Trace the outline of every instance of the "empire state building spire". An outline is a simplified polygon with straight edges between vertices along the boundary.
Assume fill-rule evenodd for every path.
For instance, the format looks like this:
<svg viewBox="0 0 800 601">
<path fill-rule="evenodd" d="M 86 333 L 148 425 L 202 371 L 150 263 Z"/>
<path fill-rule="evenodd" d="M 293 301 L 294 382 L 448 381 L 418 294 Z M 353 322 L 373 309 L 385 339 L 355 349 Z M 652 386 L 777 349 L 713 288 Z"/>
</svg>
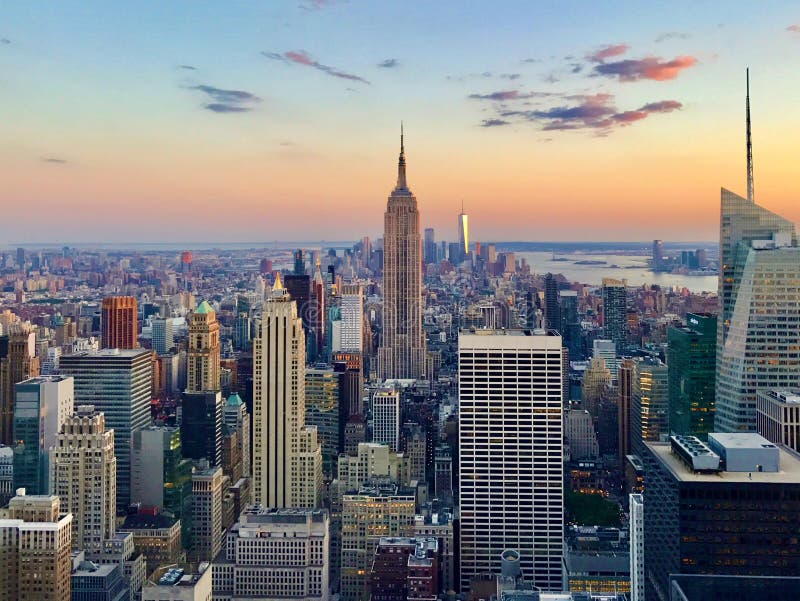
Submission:
<svg viewBox="0 0 800 601">
<path fill-rule="evenodd" d="M 401 146 L 398 165 L 398 176 L 396 190 L 401 191 L 407 190 L 406 171 L 406 164 L 404 148 L 404 138 L 403 125 L 401 121 Z"/>
</svg>

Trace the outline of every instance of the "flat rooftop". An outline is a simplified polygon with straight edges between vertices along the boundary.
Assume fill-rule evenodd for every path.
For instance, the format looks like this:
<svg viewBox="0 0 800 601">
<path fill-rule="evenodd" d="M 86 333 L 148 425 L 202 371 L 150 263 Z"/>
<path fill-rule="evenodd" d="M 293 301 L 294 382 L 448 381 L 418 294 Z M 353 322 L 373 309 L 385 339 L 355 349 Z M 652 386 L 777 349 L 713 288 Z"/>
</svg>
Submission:
<svg viewBox="0 0 800 601">
<path fill-rule="evenodd" d="M 713 432 L 713 437 L 726 449 L 753 449 L 774 448 L 776 445 L 757 433 L 719 433 Z"/>
<path fill-rule="evenodd" d="M 755 482 L 787 484 L 800 484 L 800 457 L 783 447 L 779 447 L 780 461 L 780 470 L 776 472 L 730 472 L 724 471 L 712 473 L 698 473 L 691 471 L 679 457 L 672 453 L 670 443 L 663 443 L 647 442 L 646 446 L 675 476 L 679 481 L 694 482 L 716 482 L 739 483 Z"/>
</svg>

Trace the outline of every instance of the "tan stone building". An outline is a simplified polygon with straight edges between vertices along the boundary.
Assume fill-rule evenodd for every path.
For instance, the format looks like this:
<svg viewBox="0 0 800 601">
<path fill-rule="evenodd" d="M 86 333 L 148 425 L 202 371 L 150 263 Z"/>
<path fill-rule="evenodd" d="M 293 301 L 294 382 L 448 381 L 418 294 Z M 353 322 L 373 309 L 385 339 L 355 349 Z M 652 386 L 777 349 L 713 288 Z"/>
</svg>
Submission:
<svg viewBox="0 0 800 601">
<path fill-rule="evenodd" d="M 207 302 L 203 301 L 191 315 L 189 319 L 188 332 L 188 355 L 186 392 L 195 392 L 216 391 L 220 389 L 220 349 L 219 324 L 216 319 L 215 312 Z"/>
</svg>

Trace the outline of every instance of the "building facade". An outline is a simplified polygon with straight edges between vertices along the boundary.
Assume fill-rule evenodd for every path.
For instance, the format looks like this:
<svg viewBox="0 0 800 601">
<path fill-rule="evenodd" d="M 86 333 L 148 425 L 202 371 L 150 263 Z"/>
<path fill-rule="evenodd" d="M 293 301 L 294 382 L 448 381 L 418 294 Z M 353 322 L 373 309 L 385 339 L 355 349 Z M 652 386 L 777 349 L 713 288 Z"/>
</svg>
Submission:
<svg viewBox="0 0 800 601">
<path fill-rule="evenodd" d="M 399 450 L 400 430 L 400 391 L 394 387 L 380 389 L 374 393 L 372 401 L 373 425 L 373 442 L 386 445 L 395 452 Z"/>
<path fill-rule="evenodd" d="M 107 297 L 102 300 L 101 313 L 101 349 L 135 349 L 138 345 L 138 327 L 136 298 L 128 296 L 117 296 L 115 297 Z"/>
</svg>

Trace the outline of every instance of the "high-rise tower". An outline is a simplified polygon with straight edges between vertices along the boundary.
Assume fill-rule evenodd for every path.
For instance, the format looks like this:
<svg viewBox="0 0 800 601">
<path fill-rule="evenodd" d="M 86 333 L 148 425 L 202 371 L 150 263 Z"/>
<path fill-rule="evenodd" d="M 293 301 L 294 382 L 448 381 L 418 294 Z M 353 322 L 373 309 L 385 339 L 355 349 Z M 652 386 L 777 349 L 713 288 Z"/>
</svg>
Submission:
<svg viewBox="0 0 800 601">
<path fill-rule="evenodd" d="M 203 301 L 192 314 L 189 321 L 187 376 L 186 392 L 195 392 L 215 391 L 220 389 L 220 350 L 219 327 L 214 311 L 207 301 Z"/>
<path fill-rule="evenodd" d="M 462 202 L 461 211 L 458 216 L 458 227 L 459 243 L 460 251 L 465 259 L 469 253 L 468 219 L 468 215 L 464 212 L 463 201 Z"/>
<path fill-rule="evenodd" d="M 397 185 L 388 198 L 385 220 L 383 263 L 383 329 L 381 346 L 378 351 L 378 374 L 381 379 L 399 378 L 414 379 L 425 375 L 426 346 L 422 325 L 421 242 L 420 231 L 420 218 L 416 198 L 407 186 L 403 134 L 401 128 L 401 148 L 399 157 Z"/>
<path fill-rule="evenodd" d="M 253 422 L 253 476 L 254 502 L 267 507 L 316 507 L 320 505 L 322 485 L 322 459 L 316 428 L 305 426 L 305 337 L 297 306 L 283 286 L 278 274 L 270 297 L 264 304 L 259 335 L 254 339 Z"/>
<path fill-rule="evenodd" d="M 137 321 L 137 306 L 135 297 L 125 296 L 107 297 L 103 299 L 101 310 L 101 342 L 102 348 L 132 349 L 137 347 L 138 326 Z"/>
</svg>

